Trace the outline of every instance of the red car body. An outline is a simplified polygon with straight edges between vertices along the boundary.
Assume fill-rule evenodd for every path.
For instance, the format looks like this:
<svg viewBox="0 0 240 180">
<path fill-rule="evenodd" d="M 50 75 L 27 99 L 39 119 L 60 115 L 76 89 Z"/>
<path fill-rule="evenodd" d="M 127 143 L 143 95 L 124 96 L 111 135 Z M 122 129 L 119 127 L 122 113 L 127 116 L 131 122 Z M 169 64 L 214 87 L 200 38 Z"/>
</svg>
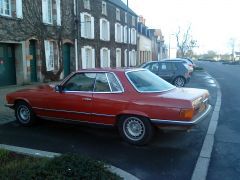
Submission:
<svg viewBox="0 0 240 180">
<path fill-rule="evenodd" d="M 18 103 L 21 102 L 27 105 L 33 114 L 37 117 L 52 120 L 66 120 L 84 122 L 98 124 L 109 125 L 113 126 L 118 125 L 119 121 L 124 121 L 125 117 L 136 117 L 144 119 L 148 124 L 162 128 L 190 128 L 203 119 L 209 112 L 211 107 L 208 103 L 209 94 L 207 90 L 188 88 L 178 88 L 174 87 L 161 92 L 139 92 L 128 77 L 127 72 L 138 71 L 139 70 L 126 69 L 95 69 L 91 70 L 84 70 L 73 73 L 64 80 L 57 88 L 53 85 L 43 85 L 28 89 L 17 91 L 6 96 L 7 102 L 7 106 L 16 110 L 16 117 L 19 119 L 16 108 Z M 78 73 L 112 73 L 116 78 L 122 87 L 122 91 L 117 93 L 95 92 L 79 92 L 75 91 L 69 92 L 59 89 L 59 87 L 64 87 L 65 84 Z M 130 125 L 136 129 L 144 125 L 135 124 L 136 120 L 132 120 L 130 124 L 125 127 L 131 129 Z M 145 127 L 142 131 L 148 131 Z M 23 112 L 20 108 L 19 113 Z M 140 69 L 139 71 L 148 71 Z M 142 144 L 140 143 L 136 142 L 135 144 Z"/>
</svg>

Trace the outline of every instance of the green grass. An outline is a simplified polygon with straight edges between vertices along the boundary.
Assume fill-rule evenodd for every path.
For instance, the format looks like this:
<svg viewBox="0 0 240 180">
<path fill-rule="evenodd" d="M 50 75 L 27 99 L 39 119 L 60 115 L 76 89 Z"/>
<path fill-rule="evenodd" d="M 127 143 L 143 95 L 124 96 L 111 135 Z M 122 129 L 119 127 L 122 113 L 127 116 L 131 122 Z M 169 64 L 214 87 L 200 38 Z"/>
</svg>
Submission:
<svg viewBox="0 0 240 180">
<path fill-rule="evenodd" d="M 50 159 L 46 158 L 38 158 L 20 155 L 4 150 L 0 150 L 0 179 L 7 179 L 26 180 L 35 179 L 39 180 L 68 179 L 101 180 L 105 180 L 105 179 L 109 180 L 122 179 L 115 174 L 111 173 L 103 162 L 97 161 L 90 158 L 85 157 L 73 154 L 64 155 Z"/>
</svg>

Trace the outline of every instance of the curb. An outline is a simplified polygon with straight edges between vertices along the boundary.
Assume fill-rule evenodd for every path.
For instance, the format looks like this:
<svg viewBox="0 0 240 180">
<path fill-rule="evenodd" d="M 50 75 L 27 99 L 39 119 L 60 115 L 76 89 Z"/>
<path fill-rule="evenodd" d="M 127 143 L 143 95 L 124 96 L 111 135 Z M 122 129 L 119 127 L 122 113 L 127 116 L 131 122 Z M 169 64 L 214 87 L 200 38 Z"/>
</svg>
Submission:
<svg viewBox="0 0 240 180">
<path fill-rule="evenodd" d="M 42 157 L 53 158 L 61 155 L 60 153 L 56 153 L 52 152 L 44 151 L 33 149 L 20 147 L 8 145 L 2 144 L 0 144 L 0 149 L 3 149 L 17 153 L 30 156 L 38 157 Z M 140 180 L 137 177 L 121 169 L 111 165 L 107 165 L 109 171 L 118 175 L 124 179 L 129 180 Z"/>
<path fill-rule="evenodd" d="M 209 74 L 208 75 L 213 78 L 217 86 L 217 98 L 212 116 L 209 124 L 207 133 L 205 137 L 203 145 L 199 156 L 194 170 L 192 176 L 191 180 L 206 180 L 211 157 L 213 147 L 214 143 L 214 136 L 217 128 L 219 116 L 219 114 L 221 106 L 221 98 L 222 96 L 219 83 Z"/>
</svg>

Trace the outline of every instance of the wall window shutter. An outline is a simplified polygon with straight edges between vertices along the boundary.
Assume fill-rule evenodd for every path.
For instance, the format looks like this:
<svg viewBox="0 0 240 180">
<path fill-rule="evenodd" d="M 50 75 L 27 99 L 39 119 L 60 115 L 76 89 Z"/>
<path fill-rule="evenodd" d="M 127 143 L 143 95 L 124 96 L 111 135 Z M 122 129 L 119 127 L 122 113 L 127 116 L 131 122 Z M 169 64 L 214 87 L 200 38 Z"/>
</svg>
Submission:
<svg viewBox="0 0 240 180">
<path fill-rule="evenodd" d="M 127 48 L 124 52 L 124 63 L 125 67 L 129 66 L 127 64 Z"/>
<path fill-rule="evenodd" d="M 95 68 L 95 49 L 92 49 L 92 68 Z"/>
<path fill-rule="evenodd" d="M 42 0 L 42 15 L 43 21 L 44 23 L 48 23 L 48 19 L 47 21 L 48 17 L 47 19 L 48 15 L 48 1 L 46 0 Z"/>
<path fill-rule="evenodd" d="M 23 18 L 22 5 L 22 0 L 16 0 L 16 14 L 17 18 Z"/>
<path fill-rule="evenodd" d="M 103 40 L 104 40 L 103 35 L 103 19 L 100 19 L 100 39 Z"/>
<path fill-rule="evenodd" d="M 82 60 L 82 69 L 86 69 L 86 49 L 85 48 L 81 48 Z"/>
<path fill-rule="evenodd" d="M 121 42 L 123 42 L 123 26 L 121 24 L 120 29 L 120 38 L 121 36 L 120 41 Z"/>
<path fill-rule="evenodd" d="M 82 13 L 80 13 L 81 23 L 80 21 L 81 31 L 81 37 L 85 37 L 85 21 L 84 14 Z"/>
<path fill-rule="evenodd" d="M 94 39 L 95 38 L 94 27 L 94 17 L 91 17 L 91 38 Z"/>
<path fill-rule="evenodd" d="M 49 71 L 53 71 L 54 69 L 54 61 L 53 63 L 54 57 L 53 44 L 50 43 L 52 42 L 45 40 L 44 42 L 45 48 L 45 52 L 46 66 L 46 70 Z"/>
<path fill-rule="evenodd" d="M 108 41 L 110 41 L 110 31 L 111 33 L 110 28 L 110 24 L 108 20 L 107 25 L 108 37 Z"/>
<path fill-rule="evenodd" d="M 103 55 L 103 49 L 101 47 L 100 52 L 100 67 L 103 67 L 103 60 L 104 62 Z"/>
<path fill-rule="evenodd" d="M 115 40 L 117 43 L 117 36 L 118 38 L 117 33 L 117 24 L 115 24 Z"/>
<path fill-rule="evenodd" d="M 56 4 L 57 18 L 57 25 L 60 26 L 61 26 L 61 0 L 56 0 Z"/>
<path fill-rule="evenodd" d="M 110 67 L 110 65 L 111 57 L 110 59 L 111 54 L 109 49 L 108 52 L 108 57 L 107 61 L 108 63 L 108 67 Z"/>
</svg>

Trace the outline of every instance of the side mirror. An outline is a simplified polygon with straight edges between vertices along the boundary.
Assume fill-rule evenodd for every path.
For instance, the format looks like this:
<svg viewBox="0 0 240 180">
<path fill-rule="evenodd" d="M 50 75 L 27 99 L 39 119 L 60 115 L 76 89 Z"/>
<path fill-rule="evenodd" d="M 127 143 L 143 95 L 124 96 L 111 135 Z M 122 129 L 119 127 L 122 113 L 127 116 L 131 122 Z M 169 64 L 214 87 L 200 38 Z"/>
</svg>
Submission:
<svg viewBox="0 0 240 180">
<path fill-rule="evenodd" d="M 63 86 L 59 85 L 56 85 L 55 87 L 55 91 L 61 93 L 62 93 L 63 89 Z"/>
</svg>

